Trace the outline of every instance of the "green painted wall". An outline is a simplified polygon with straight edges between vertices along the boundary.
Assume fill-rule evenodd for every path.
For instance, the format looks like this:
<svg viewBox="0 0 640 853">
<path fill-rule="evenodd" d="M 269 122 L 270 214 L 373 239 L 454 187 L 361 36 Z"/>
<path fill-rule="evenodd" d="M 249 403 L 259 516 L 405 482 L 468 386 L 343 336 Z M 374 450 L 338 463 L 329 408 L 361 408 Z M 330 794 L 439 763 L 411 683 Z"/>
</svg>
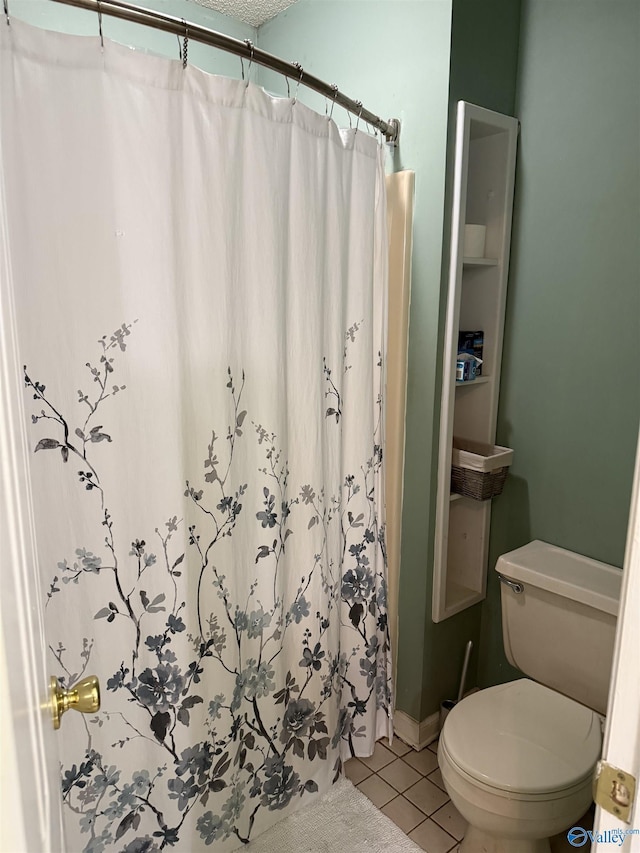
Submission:
<svg viewBox="0 0 640 853">
<path fill-rule="evenodd" d="M 521 6 L 520 0 L 484 0 L 480 3 L 475 0 L 454 0 L 451 46 L 450 87 L 450 113 L 451 125 L 455 124 L 455 107 L 458 100 L 465 100 L 477 105 L 510 115 L 514 114 L 515 105 Z"/>
<path fill-rule="evenodd" d="M 514 464 L 503 495 L 494 502 L 490 550 L 490 570 L 499 554 L 538 538 L 615 565 L 622 565 L 640 410 L 640 382 L 637 369 L 640 316 L 640 118 L 638 87 L 640 79 L 640 4 L 633 0 L 523 0 L 517 111 L 522 123 L 516 184 L 515 212 L 497 441 L 515 448 Z M 482 687 L 515 676 L 502 651 L 499 585 L 491 570 L 488 597 L 482 608 L 482 633 L 479 674 Z"/>
<path fill-rule="evenodd" d="M 416 170 L 416 181 L 412 297 L 410 323 L 406 458 L 400 601 L 399 670 L 396 705 L 416 719 L 423 719 L 425 687 L 447 660 L 446 648 L 437 649 L 425 640 L 431 632 L 431 567 L 433 546 L 434 476 L 432 461 L 437 435 L 437 394 L 436 368 L 439 356 L 438 331 L 443 224 L 451 7 L 451 0 L 422 0 L 400 3 L 395 0 L 301 0 L 259 29 L 259 47 L 300 63 L 312 73 L 333 83 L 383 117 L 398 117 L 402 120 L 401 143 L 393 168 Z M 323 112 L 324 99 L 300 89 L 300 99 Z M 266 87 L 283 93 L 282 79 L 265 77 Z M 348 119 L 337 108 L 333 117 L 343 125 Z"/>
<path fill-rule="evenodd" d="M 49 0 L 9 0 L 10 15 L 42 28 L 80 35 L 97 36 L 99 31 L 97 13 L 58 4 Z M 249 38 L 256 42 L 256 29 L 226 16 L 186 0 L 132 0 L 132 4 L 153 9 L 215 29 L 242 40 Z M 103 37 L 152 53 L 178 59 L 178 41 L 176 36 L 146 27 L 119 20 L 103 15 Z M 193 42 L 189 44 L 188 55 L 190 63 L 212 73 L 235 77 L 241 77 L 240 59 L 231 55 Z"/>
</svg>

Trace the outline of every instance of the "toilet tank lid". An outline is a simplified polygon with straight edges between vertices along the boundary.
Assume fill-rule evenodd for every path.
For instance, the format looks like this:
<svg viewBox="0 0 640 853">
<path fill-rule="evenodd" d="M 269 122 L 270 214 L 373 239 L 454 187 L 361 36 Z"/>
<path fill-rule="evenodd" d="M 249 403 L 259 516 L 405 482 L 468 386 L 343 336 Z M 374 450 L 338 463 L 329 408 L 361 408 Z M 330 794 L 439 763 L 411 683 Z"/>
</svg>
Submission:
<svg viewBox="0 0 640 853">
<path fill-rule="evenodd" d="M 499 557 L 495 569 L 507 577 L 579 602 L 615 616 L 618 612 L 622 575 L 621 569 L 535 539 L 526 545 Z"/>
</svg>

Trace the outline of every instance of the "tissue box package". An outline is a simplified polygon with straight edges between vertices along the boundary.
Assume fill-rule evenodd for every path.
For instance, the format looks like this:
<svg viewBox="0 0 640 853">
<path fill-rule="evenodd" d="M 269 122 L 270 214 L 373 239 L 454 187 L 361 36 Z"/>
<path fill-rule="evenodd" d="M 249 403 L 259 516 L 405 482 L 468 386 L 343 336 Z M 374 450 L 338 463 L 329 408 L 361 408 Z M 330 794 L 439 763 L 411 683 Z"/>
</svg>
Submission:
<svg viewBox="0 0 640 853">
<path fill-rule="evenodd" d="M 467 352 L 482 360 L 483 358 L 484 333 L 482 330 L 472 331 L 460 330 L 458 337 L 458 352 Z M 477 364 L 476 376 L 482 375 L 482 364 Z"/>
<path fill-rule="evenodd" d="M 481 366 L 476 360 L 475 355 L 465 352 L 460 352 L 458 355 L 456 365 L 456 381 L 471 381 L 475 380 L 478 374 L 478 370 Z"/>
</svg>

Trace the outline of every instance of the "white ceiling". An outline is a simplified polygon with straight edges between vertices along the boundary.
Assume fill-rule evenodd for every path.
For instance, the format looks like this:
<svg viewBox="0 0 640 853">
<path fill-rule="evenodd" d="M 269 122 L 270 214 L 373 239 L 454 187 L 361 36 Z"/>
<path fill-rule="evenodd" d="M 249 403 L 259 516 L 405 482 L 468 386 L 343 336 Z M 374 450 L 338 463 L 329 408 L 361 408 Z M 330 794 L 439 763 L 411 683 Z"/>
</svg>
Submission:
<svg viewBox="0 0 640 853">
<path fill-rule="evenodd" d="M 233 18 L 257 27 L 269 20 L 285 9 L 293 4 L 297 0 L 193 0 L 202 6 L 207 7 Z"/>
</svg>

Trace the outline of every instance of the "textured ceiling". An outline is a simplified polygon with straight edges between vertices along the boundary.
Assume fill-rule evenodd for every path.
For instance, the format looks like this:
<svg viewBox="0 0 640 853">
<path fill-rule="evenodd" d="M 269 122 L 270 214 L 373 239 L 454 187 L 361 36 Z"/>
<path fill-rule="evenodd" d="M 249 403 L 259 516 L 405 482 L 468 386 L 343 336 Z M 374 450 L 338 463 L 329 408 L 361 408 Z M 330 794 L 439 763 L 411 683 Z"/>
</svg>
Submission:
<svg viewBox="0 0 640 853">
<path fill-rule="evenodd" d="M 285 9 L 293 4 L 297 0 L 192 0 L 199 4 L 256 27 L 269 20 Z"/>
</svg>

